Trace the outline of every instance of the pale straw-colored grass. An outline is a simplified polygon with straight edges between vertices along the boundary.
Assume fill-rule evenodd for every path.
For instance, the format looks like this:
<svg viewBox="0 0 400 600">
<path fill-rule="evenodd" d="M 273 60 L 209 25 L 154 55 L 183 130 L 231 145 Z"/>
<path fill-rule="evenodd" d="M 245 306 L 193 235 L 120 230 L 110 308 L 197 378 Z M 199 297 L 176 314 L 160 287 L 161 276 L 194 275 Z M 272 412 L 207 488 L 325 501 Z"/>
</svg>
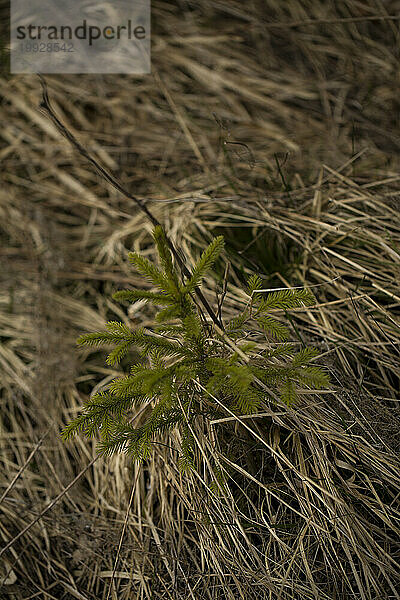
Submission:
<svg viewBox="0 0 400 600">
<path fill-rule="evenodd" d="M 2 556 L 0 598 L 150 599 L 374 599 L 399 598 L 399 488 L 398 433 L 400 254 L 397 97 L 398 45 L 398 2 L 237 2 L 201 2 L 181 4 L 153 2 L 153 76 L 49 76 L 49 93 L 59 118 L 73 130 L 82 144 L 136 196 L 153 199 L 149 205 L 190 264 L 216 231 L 224 230 L 228 242 L 224 259 L 231 262 L 223 315 L 229 316 L 247 299 L 242 289 L 243 274 L 253 269 L 264 275 L 265 288 L 316 284 L 317 307 L 292 311 L 294 341 L 300 337 L 319 347 L 332 375 L 332 391 L 304 395 L 293 409 L 267 402 L 258 418 L 227 416 L 221 422 L 197 424 L 198 453 L 204 464 L 196 473 L 181 476 L 177 467 L 178 433 L 156 445 L 151 459 L 141 469 L 123 456 L 95 460 L 95 444 L 80 438 L 63 445 L 58 432 L 95 386 L 104 385 L 120 371 L 104 365 L 105 352 L 76 351 L 75 340 L 81 332 L 101 329 L 107 320 L 123 320 L 134 326 L 151 323 L 151 312 L 138 302 L 127 312 L 110 297 L 117 288 L 142 284 L 127 262 L 127 250 L 136 249 L 152 256 L 151 226 L 132 204 L 99 177 L 38 109 L 41 87 L 36 76 L 5 76 L 0 80 L 2 97 L 0 214 L 1 228 L 0 354 L 2 399 L 1 432 L 0 535 L 4 546 L 37 520 Z M 210 461 L 224 471 L 228 489 L 216 493 Z M 204 293 L 214 304 L 216 283 L 210 280 Z M 80 479 L 64 493 L 80 472 Z"/>
</svg>

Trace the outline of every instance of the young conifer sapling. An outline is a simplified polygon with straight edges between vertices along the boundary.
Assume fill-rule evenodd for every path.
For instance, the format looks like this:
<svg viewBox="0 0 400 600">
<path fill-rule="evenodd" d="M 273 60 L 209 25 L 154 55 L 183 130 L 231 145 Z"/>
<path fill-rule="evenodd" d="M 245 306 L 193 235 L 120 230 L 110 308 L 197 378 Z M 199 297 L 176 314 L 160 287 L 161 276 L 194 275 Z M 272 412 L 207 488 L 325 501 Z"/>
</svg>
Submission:
<svg viewBox="0 0 400 600">
<path fill-rule="evenodd" d="M 116 292 L 113 297 L 121 302 L 143 300 L 156 306 L 158 311 L 152 328 L 134 330 L 122 322 L 108 322 L 105 331 L 85 334 L 78 339 L 79 345 L 96 346 L 114 346 L 107 358 L 107 364 L 116 365 L 134 347 L 140 354 L 141 359 L 131 366 L 130 372 L 113 380 L 106 390 L 95 393 L 88 399 L 79 415 L 62 430 L 64 440 L 81 431 L 88 437 L 100 436 L 99 451 L 108 455 L 123 451 L 129 453 L 134 460 L 144 460 L 150 456 L 152 445 L 163 434 L 177 427 L 181 431 L 180 468 L 184 470 L 194 468 L 194 426 L 197 418 L 214 419 L 225 415 L 223 406 L 238 415 L 255 413 L 270 399 L 266 390 L 273 390 L 287 406 L 295 404 L 299 387 L 320 389 L 328 385 L 329 379 L 325 369 L 312 363 L 318 354 L 316 349 L 305 347 L 299 349 L 288 341 L 290 329 L 271 313 L 277 309 L 285 311 L 298 307 L 306 307 L 316 303 L 313 295 L 308 289 L 290 289 L 271 292 L 265 296 L 257 291 L 262 288 L 262 280 L 254 274 L 248 282 L 249 303 L 238 315 L 226 323 L 223 330 L 206 321 L 194 299 L 194 290 L 200 286 L 205 275 L 210 272 L 224 247 L 223 237 L 216 237 L 203 253 L 187 279 L 182 282 L 161 227 L 156 227 L 153 234 L 159 257 L 158 266 L 136 252 L 128 256 L 135 267 L 153 286 L 153 290 L 125 290 Z M 260 351 L 259 345 L 249 339 L 254 327 L 264 332 L 270 343 Z M 145 412 L 141 424 L 135 427 L 131 418 L 140 408 Z"/>
</svg>

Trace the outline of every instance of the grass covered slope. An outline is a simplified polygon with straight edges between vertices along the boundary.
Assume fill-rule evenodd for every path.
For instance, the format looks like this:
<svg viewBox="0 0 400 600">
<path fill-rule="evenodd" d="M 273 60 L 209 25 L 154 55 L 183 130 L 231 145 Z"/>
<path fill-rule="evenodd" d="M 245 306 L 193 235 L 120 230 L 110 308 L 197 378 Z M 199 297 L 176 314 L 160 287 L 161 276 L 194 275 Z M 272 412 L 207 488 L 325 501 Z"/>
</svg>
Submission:
<svg viewBox="0 0 400 600">
<path fill-rule="evenodd" d="M 142 278 L 132 270 L 126 256 L 132 249 L 152 258 L 151 224 L 126 200 L 100 179 L 37 109 L 41 89 L 36 76 L 4 76 L 1 81 L 2 185 L 0 189 L 1 244 L 0 349 L 2 407 L 0 439 L 2 480 L 0 498 L 2 546 L 11 540 L 83 471 L 81 479 L 2 557 L 0 597 L 23 598 L 173 598 L 369 599 L 398 598 L 399 526 L 398 394 L 399 384 L 399 144 L 397 83 L 399 44 L 397 2 L 251 2 L 153 2 L 153 75 L 144 77 L 49 76 L 49 93 L 59 117 L 74 130 L 84 146 L 137 196 L 154 199 L 149 206 L 192 266 L 213 235 L 225 234 L 225 253 L 217 268 L 217 280 L 208 278 L 204 294 L 215 306 L 215 290 L 222 291 L 226 261 L 231 261 L 223 317 L 228 320 L 247 300 L 241 288 L 250 271 L 260 273 L 266 288 L 308 285 L 317 298 L 317 306 L 290 310 L 292 340 L 317 346 L 329 368 L 333 389 L 328 393 L 304 393 L 295 408 L 265 405 L 259 418 L 231 415 L 196 426 L 196 454 L 209 453 L 230 482 L 223 495 L 207 465 L 199 472 L 181 475 L 178 466 L 179 434 L 156 447 L 142 469 L 122 455 L 95 461 L 95 444 L 81 437 L 65 445 L 58 434 L 92 392 L 113 380 L 133 361 L 105 367 L 105 350 L 77 350 L 75 342 L 80 333 L 104 329 L 106 321 L 121 321 L 132 328 L 149 327 L 154 316 L 151 308 L 139 301 L 127 310 L 111 298 L 116 289 L 142 287 Z"/>
</svg>

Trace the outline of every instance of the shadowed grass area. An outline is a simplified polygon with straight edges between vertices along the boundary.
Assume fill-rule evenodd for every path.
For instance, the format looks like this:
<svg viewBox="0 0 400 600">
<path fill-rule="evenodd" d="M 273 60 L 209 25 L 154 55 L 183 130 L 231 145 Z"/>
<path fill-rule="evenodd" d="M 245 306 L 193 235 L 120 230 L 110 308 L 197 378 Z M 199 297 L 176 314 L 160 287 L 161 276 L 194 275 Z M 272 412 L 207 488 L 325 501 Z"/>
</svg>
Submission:
<svg viewBox="0 0 400 600">
<path fill-rule="evenodd" d="M 237 275 L 246 283 L 246 271 L 255 272 L 263 279 L 265 284 L 278 286 L 281 282 L 277 274 L 278 273 L 283 277 L 291 277 L 294 271 L 299 265 L 301 258 L 301 247 L 290 240 L 285 240 L 267 228 L 261 228 L 255 231 L 254 227 L 245 227 L 241 223 L 236 228 L 223 227 L 214 229 L 215 235 L 224 235 L 226 255 L 225 260 L 216 270 L 220 275 L 224 275 L 224 264 L 228 258 Z"/>
<path fill-rule="evenodd" d="M 398 429 L 400 273 L 398 78 L 399 36 L 397 2 L 270 1 L 167 2 L 153 1 L 152 76 L 48 76 L 49 92 L 58 115 L 77 135 L 84 146 L 134 194 L 151 200 L 150 206 L 190 265 L 215 234 L 223 232 L 227 241 L 225 260 L 216 276 L 222 279 L 227 261 L 232 262 L 222 315 L 227 318 L 247 300 L 241 290 L 244 273 L 259 271 L 267 288 L 308 284 L 318 299 L 318 306 L 291 311 L 293 342 L 303 339 L 322 350 L 334 388 L 318 395 L 305 393 L 294 410 L 267 403 L 259 418 L 226 416 L 221 422 L 197 424 L 197 453 L 205 448 L 228 477 L 228 489 L 219 493 L 210 468 L 183 477 L 177 469 L 179 436 L 162 440 L 143 467 L 133 466 L 124 455 L 92 463 L 95 444 L 80 438 L 65 445 L 58 434 L 92 391 L 108 384 L 121 370 L 105 366 L 103 352 L 76 349 L 75 341 L 80 333 L 101 330 L 107 320 L 121 320 L 131 327 L 150 326 L 153 316 L 148 306 L 136 302 L 127 312 L 111 296 L 119 288 L 143 285 L 126 258 L 130 249 L 153 255 L 150 225 L 131 203 L 99 178 L 37 109 L 41 91 L 37 76 L 5 74 L 1 80 L 0 295 L 1 432 L 0 535 L 4 546 L 36 517 L 83 470 L 82 476 L 39 521 L 0 558 L 0 598 L 108 598 L 129 599 L 344 599 L 374 600 L 399 597 L 399 492 Z M 218 281 L 207 280 L 206 298 L 213 304 Z"/>
</svg>

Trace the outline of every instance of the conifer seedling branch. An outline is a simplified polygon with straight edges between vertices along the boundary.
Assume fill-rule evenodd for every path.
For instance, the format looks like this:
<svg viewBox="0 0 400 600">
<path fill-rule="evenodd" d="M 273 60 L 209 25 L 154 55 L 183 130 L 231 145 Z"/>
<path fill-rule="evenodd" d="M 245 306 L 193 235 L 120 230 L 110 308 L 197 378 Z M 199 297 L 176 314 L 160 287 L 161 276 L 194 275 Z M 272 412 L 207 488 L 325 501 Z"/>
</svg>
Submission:
<svg viewBox="0 0 400 600">
<path fill-rule="evenodd" d="M 149 458 L 155 438 L 176 428 L 180 429 L 180 466 L 183 471 L 195 466 L 195 425 L 199 417 L 214 421 L 224 415 L 223 406 L 231 415 L 256 414 L 265 402 L 280 399 L 288 405 L 294 405 L 298 395 L 298 386 L 319 389 L 328 385 L 328 374 L 313 362 L 319 353 L 316 349 L 304 347 L 299 349 L 288 341 L 289 329 L 271 312 L 277 310 L 284 312 L 290 309 L 314 304 L 315 298 L 308 289 L 276 290 L 265 297 L 256 291 L 262 288 L 261 279 L 255 275 L 249 278 L 247 293 L 253 302 L 227 323 L 224 331 L 216 326 L 211 336 L 191 295 L 212 269 L 224 246 L 223 236 L 215 238 L 204 251 L 185 282 L 180 281 L 165 234 L 161 226 L 156 226 L 153 235 L 158 254 L 158 264 L 133 251 L 129 257 L 136 270 L 151 283 L 153 289 L 127 289 L 116 292 L 113 297 L 121 302 L 142 300 L 157 307 L 153 328 L 132 330 L 125 322 L 107 322 L 106 331 L 84 334 L 78 339 L 78 344 L 94 347 L 103 345 L 115 347 L 109 352 L 106 362 L 110 365 L 118 364 L 134 347 L 141 357 L 130 369 L 130 373 L 114 379 L 105 390 L 98 392 L 87 400 L 80 415 L 63 429 L 62 436 L 66 439 L 78 432 L 83 432 L 87 437 L 100 436 L 100 452 L 104 454 L 126 451 L 136 460 Z M 247 338 L 254 328 L 266 338 L 261 346 Z M 143 407 L 142 419 L 136 428 L 131 424 L 130 415 Z"/>
</svg>

